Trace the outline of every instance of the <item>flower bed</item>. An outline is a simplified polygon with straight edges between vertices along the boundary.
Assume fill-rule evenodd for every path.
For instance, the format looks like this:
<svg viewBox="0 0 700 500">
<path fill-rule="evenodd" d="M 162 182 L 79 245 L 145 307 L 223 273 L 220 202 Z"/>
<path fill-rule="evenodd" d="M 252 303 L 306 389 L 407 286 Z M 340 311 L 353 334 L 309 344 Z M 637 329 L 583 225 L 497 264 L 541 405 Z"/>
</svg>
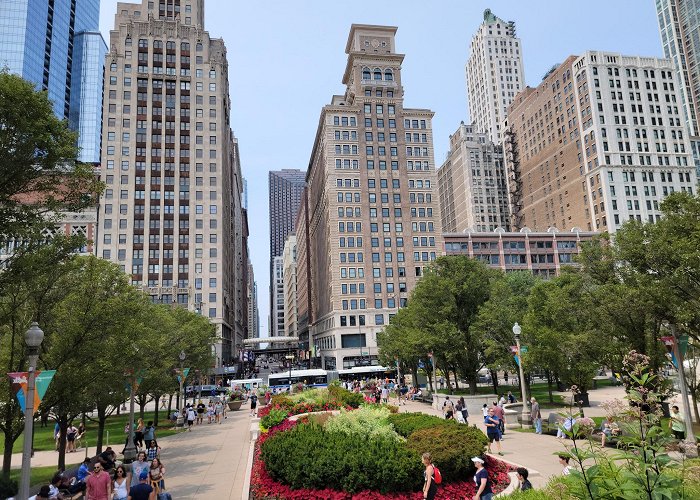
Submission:
<svg viewBox="0 0 700 500">
<path fill-rule="evenodd" d="M 423 466 L 420 461 L 420 450 L 410 444 L 426 443 L 426 431 L 439 430 L 433 456 L 439 455 L 441 441 L 447 448 L 453 439 L 470 449 L 466 453 L 484 448 L 485 438 L 479 430 L 465 426 L 436 425 L 430 429 L 420 417 L 408 418 L 417 434 L 415 438 L 396 433 L 387 410 L 374 406 L 360 408 L 356 415 L 348 408 L 339 415 L 319 423 L 318 419 L 303 417 L 297 422 L 286 419 L 260 436 L 256 444 L 251 482 L 251 490 L 256 500 L 397 500 L 422 499 Z M 475 493 L 475 486 L 471 476 L 473 470 L 471 461 L 452 463 L 453 457 L 443 452 L 442 458 L 451 462 L 443 465 L 436 459 L 436 463 L 443 473 L 443 481 L 436 498 L 446 500 L 472 498 Z M 509 482 L 509 464 L 487 457 L 486 464 L 494 491 L 499 492 L 506 488 Z M 364 426 L 373 429 L 372 436 L 358 435 L 357 429 Z M 435 425 L 443 419 L 430 417 Z M 299 410 L 298 404 L 294 404 L 289 410 Z M 401 429 L 408 434 L 406 425 Z M 308 410 L 309 403 L 302 403 Z M 414 425 L 420 419 L 420 425 Z"/>
</svg>

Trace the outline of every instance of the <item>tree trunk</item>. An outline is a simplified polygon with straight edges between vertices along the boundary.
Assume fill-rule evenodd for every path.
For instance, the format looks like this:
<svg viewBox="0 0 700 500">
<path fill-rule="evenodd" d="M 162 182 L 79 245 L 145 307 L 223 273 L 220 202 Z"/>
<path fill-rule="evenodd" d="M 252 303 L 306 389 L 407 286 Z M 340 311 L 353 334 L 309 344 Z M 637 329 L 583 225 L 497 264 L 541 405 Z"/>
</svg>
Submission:
<svg viewBox="0 0 700 500">
<path fill-rule="evenodd" d="M 458 378 L 458 374 L 456 369 L 453 369 L 453 373 L 455 382 L 455 390 L 458 391 L 459 391 L 459 385 Z"/>
<path fill-rule="evenodd" d="M 2 475 L 3 479 L 8 480 L 10 476 L 13 448 L 14 443 L 15 439 L 12 439 L 12 435 L 6 432 L 4 436 L 4 443 L 3 464 Z"/>
<path fill-rule="evenodd" d="M 549 402 L 554 404 L 553 395 L 553 382 L 552 373 L 550 370 L 546 370 L 547 381 L 548 387 Z"/>
<path fill-rule="evenodd" d="M 173 394 L 170 394 L 169 397 L 167 412 L 168 418 L 169 420 L 172 413 L 172 406 Z"/>
<path fill-rule="evenodd" d="M 492 380 L 492 384 L 494 389 L 494 393 L 498 395 L 498 386 L 499 388 L 498 379 L 498 374 L 496 370 L 490 369 L 490 372 Z"/>
<path fill-rule="evenodd" d="M 102 453 L 102 448 L 104 436 L 104 432 L 106 420 L 106 408 L 97 407 L 98 415 L 98 427 L 96 441 L 96 454 Z"/>
<path fill-rule="evenodd" d="M 145 408 L 145 407 L 148 401 L 146 396 L 143 398 L 139 398 L 138 405 L 139 403 L 139 417 L 144 420 Z"/>
<path fill-rule="evenodd" d="M 692 397 L 692 401 L 693 405 L 695 422 L 700 422 L 700 414 L 698 410 L 698 402 L 697 400 L 696 391 L 692 391 L 691 393 Z M 693 423 L 689 423 L 690 426 Z"/>
<path fill-rule="evenodd" d="M 446 369 L 445 372 L 445 382 L 446 382 L 449 394 L 452 394 L 452 392 L 450 388 L 451 386 L 450 372 L 449 369 Z"/>
<path fill-rule="evenodd" d="M 469 390 L 471 395 L 476 395 L 477 393 L 477 383 L 478 379 L 475 373 L 474 374 L 470 374 L 470 375 L 467 381 L 469 385 Z"/>
<path fill-rule="evenodd" d="M 157 428 L 158 425 L 159 413 L 159 407 L 160 403 L 161 395 L 156 395 L 155 397 L 154 395 L 155 407 L 154 424 Z"/>
</svg>

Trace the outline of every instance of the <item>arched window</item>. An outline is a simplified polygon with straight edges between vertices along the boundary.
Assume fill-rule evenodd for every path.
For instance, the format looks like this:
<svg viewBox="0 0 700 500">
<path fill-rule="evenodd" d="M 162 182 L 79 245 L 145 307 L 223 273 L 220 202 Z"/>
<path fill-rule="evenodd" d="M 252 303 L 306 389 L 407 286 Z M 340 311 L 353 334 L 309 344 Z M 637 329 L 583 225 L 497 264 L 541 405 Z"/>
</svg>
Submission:
<svg viewBox="0 0 700 500">
<path fill-rule="evenodd" d="M 382 73 L 380 68 L 375 68 L 373 72 L 374 76 L 374 80 L 382 80 Z"/>
<path fill-rule="evenodd" d="M 387 81 L 393 81 L 393 73 L 391 69 L 386 69 L 384 75 L 384 79 Z"/>
<path fill-rule="evenodd" d="M 185 41 L 181 42 L 181 51 L 189 51 L 190 49 L 190 44 L 187 42 L 183 42 Z"/>
<path fill-rule="evenodd" d="M 369 68 L 365 67 L 362 71 L 362 79 L 365 80 L 371 80 L 371 74 Z"/>
<path fill-rule="evenodd" d="M 176 46 L 175 42 L 173 41 L 167 41 L 166 44 L 166 49 L 169 50 L 175 50 Z"/>
</svg>

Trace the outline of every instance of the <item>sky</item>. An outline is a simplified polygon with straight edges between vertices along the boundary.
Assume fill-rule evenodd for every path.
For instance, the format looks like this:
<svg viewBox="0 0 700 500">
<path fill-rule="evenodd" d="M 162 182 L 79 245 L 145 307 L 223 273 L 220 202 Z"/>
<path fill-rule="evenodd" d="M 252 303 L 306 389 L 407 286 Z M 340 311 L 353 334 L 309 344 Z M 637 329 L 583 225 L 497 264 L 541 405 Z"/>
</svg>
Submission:
<svg viewBox="0 0 700 500">
<path fill-rule="evenodd" d="M 224 38 L 228 54 L 232 128 L 238 139 L 243 173 L 248 182 L 249 248 L 258 287 L 261 336 L 267 336 L 269 307 L 269 260 L 268 171 L 289 168 L 307 169 L 321 108 L 330 102 L 332 95 L 345 93 L 341 82 L 346 62 L 345 46 L 351 23 L 397 26 L 396 51 L 406 55 L 402 68 L 405 107 L 430 108 L 435 112 L 433 131 L 436 166 L 441 164 L 448 150 L 449 138 L 463 120 L 468 123 L 465 69 L 471 38 L 483 20 L 483 11 L 487 8 L 502 19 L 516 21 L 517 35 L 522 41 L 526 85 L 537 86 L 548 69 L 573 54 L 580 54 L 586 50 L 603 50 L 627 55 L 662 56 L 654 0 L 590 0 L 584 3 L 561 0 L 399 0 L 342 2 L 335 0 L 205 0 L 205 28 L 212 38 Z M 109 32 L 114 26 L 115 0 L 101 0 L 100 28 L 109 47 Z"/>
</svg>

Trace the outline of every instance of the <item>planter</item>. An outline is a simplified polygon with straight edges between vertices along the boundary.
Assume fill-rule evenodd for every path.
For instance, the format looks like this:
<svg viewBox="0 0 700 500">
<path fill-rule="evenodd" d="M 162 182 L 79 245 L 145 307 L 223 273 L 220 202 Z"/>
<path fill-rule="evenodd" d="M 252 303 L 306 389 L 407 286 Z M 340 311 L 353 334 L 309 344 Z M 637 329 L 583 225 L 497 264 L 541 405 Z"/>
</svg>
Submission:
<svg viewBox="0 0 700 500">
<path fill-rule="evenodd" d="M 243 403 L 243 400 L 238 400 L 234 401 L 230 401 L 228 403 L 227 402 L 229 410 L 234 411 L 240 410 L 241 407 Z"/>
<path fill-rule="evenodd" d="M 588 392 L 583 392 L 575 396 L 578 401 L 583 401 L 583 407 L 590 407 L 589 395 Z"/>
</svg>

